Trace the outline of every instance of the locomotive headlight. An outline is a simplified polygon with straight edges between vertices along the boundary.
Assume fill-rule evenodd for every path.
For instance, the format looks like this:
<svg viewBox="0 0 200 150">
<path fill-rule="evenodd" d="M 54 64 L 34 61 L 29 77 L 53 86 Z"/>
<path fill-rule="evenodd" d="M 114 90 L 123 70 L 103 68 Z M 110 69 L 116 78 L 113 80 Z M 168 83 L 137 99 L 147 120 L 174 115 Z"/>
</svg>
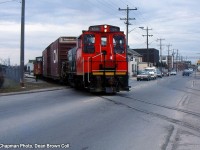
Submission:
<svg viewBox="0 0 200 150">
<path fill-rule="evenodd" d="M 108 31 L 107 26 L 108 25 L 104 25 L 104 32 L 107 32 Z"/>
</svg>

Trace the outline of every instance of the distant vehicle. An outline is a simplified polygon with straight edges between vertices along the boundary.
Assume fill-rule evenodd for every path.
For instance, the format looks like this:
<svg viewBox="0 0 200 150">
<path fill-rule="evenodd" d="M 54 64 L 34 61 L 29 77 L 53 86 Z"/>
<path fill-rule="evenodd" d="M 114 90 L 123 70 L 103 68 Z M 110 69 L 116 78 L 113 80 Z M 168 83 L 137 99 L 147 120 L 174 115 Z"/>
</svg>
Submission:
<svg viewBox="0 0 200 150">
<path fill-rule="evenodd" d="M 151 78 L 151 76 L 149 72 L 147 71 L 144 71 L 140 72 L 137 76 L 137 81 L 144 80 L 145 80 L 149 81 Z"/>
<path fill-rule="evenodd" d="M 178 73 L 174 70 L 173 69 L 170 73 L 170 75 L 176 75 Z"/>
<path fill-rule="evenodd" d="M 182 76 L 189 76 L 191 74 L 190 71 L 191 70 L 185 69 L 182 74 Z"/>
<path fill-rule="evenodd" d="M 149 67 L 145 68 L 145 71 L 148 71 L 150 74 L 152 79 L 156 79 L 157 77 L 157 71 L 156 67 Z"/>
<path fill-rule="evenodd" d="M 188 68 L 189 73 L 192 74 L 194 70 L 192 69 L 194 68 Z"/>
<path fill-rule="evenodd" d="M 161 72 L 163 73 L 163 76 L 169 76 L 169 72 L 165 71 Z"/>
<path fill-rule="evenodd" d="M 157 77 L 163 78 L 161 77 L 163 76 L 161 72 L 161 71 L 157 69 Z"/>
<path fill-rule="evenodd" d="M 189 71 L 192 72 L 194 71 L 193 68 L 188 68 Z"/>
</svg>

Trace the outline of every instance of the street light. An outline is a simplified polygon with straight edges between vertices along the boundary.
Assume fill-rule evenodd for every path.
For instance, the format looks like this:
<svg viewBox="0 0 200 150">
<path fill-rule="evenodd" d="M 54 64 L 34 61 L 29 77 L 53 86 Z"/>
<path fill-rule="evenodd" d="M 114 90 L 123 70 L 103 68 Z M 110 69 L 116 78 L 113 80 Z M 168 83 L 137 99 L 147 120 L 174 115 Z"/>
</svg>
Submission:
<svg viewBox="0 0 200 150">
<path fill-rule="evenodd" d="M 127 33 L 129 33 L 136 29 L 137 28 L 144 29 L 144 27 L 136 27 L 134 28 Z"/>
</svg>

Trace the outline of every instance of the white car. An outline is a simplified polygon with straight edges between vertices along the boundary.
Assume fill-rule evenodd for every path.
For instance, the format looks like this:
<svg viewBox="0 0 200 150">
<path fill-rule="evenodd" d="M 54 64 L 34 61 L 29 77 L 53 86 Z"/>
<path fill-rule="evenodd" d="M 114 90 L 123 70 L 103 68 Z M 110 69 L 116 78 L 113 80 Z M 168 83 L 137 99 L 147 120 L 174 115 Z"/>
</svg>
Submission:
<svg viewBox="0 0 200 150">
<path fill-rule="evenodd" d="M 172 71 L 171 70 L 170 75 L 176 75 L 178 73 L 176 71 Z"/>
<path fill-rule="evenodd" d="M 156 79 L 157 77 L 157 72 L 155 67 L 149 67 L 144 69 L 146 70 L 144 71 L 148 71 L 151 76 L 151 79 Z"/>
</svg>

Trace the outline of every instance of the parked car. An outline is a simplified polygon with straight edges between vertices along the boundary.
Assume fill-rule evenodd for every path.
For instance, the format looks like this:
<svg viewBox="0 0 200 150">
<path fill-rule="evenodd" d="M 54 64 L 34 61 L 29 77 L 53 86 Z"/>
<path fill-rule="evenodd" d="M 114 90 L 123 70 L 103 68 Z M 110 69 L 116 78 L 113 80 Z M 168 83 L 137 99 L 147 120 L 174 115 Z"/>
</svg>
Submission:
<svg viewBox="0 0 200 150">
<path fill-rule="evenodd" d="M 144 80 L 145 80 L 149 81 L 151 78 L 151 76 L 149 72 L 147 71 L 144 71 L 140 72 L 137 76 L 137 81 Z"/>
<path fill-rule="evenodd" d="M 161 72 L 163 73 L 163 76 L 169 76 L 169 72 L 165 71 Z"/>
<path fill-rule="evenodd" d="M 146 70 L 145 71 L 149 72 L 150 76 L 151 74 L 151 79 L 156 79 L 157 77 L 157 72 L 155 67 L 148 67 L 144 69 Z"/>
<path fill-rule="evenodd" d="M 157 70 L 157 77 L 163 78 L 161 77 L 163 76 L 160 70 Z"/>
<path fill-rule="evenodd" d="M 170 73 L 170 75 L 176 75 L 178 73 L 174 70 L 173 69 Z"/>
<path fill-rule="evenodd" d="M 185 69 L 182 74 L 184 76 L 189 76 L 191 74 L 190 71 L 191 70 Z"/>
</svg>

